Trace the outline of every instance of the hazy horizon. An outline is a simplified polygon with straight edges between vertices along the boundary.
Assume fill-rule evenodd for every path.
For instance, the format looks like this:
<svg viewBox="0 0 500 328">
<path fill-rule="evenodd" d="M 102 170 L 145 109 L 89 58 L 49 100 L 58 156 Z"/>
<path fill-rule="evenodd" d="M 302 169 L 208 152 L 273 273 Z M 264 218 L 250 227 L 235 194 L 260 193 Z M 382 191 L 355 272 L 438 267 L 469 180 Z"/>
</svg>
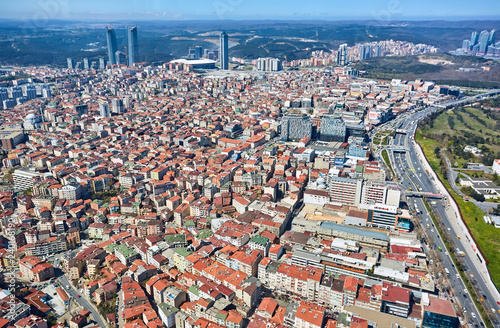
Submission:
<svg viewBox="0 0 500 328">
<path fill-rule="evenodd" d="M 384 22 L 407 20 L 448 20 L 452 21 L 469 20 L 500 20 L 500 2 L 491 0 L 485 1 L 432 1 L 428 0 L 414 1 L 389 0 L 375 3 L 369 0 L 362 0 L 350 3 L 330 0 L 319 0 L 307 3 L 297 0 L 284 1 L 280 0 L 271 1 L 257 0 L 252 1 L 236 0 L 217 0 L 207 1 L 193 0 L 188 3 L 176 0 L 165 1 L 159 0 L 131 0 L 127 1 L 111 0 L 105 1 L 89 0 L 82 2 L 71 0 L 25 0 L 14 2 L 4 2 L 0 19 L 47 21 L 51 20 L 94 21 L 116 21 L 133 19 L 137 21 L 166 20 L 308 20 L 340 21 L 345 20 L 372 20 Z"/>
</svg>

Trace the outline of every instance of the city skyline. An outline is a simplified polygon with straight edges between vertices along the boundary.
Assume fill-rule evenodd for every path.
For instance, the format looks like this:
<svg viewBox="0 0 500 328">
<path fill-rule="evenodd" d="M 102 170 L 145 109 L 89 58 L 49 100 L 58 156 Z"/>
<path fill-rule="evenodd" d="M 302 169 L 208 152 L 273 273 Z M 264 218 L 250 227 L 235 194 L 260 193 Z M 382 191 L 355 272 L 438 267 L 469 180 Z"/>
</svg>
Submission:
<svg viewBox="0 0 500 328">
<path fill-rule="evenodd" d="M 364 19 L 390 22 L 402 19 L 447 19 L 451 20 L 470 19 L 499 19 L 500 3 L 491 0 L 477 2 L 455 1 L 452 7 L 448 1 L 438 2 L 425 1 L 413 2 L 388 1 L 376 5 L 366 0 L 358 1 L 352 4 L 344 3 L 337 3 L 333 5 L 329 1 L 323 0 L 313 2 L 304 7 L 302 1 L 275 1 L 271 3 L 260 0 L 250 2 L 221 0 L 213 2 L 193 1 L 193 5 L 187 6 L 182 1 L 161 1 L 157 0 L 133 1 L 114 1 L 100 2 L 93 0 L 78 3 L 65 1 L 46 2 L 33 0 L 26 0 L 21 2 L 9 2 L 4 4 L 0 18 L 29 20 L 34 19 L 46 21 L 52 19 L 90 19 L 107 21 L 117 19 L 128 19 L 145 20 L 154 19 L 167 20 L 222 19 L 236 20 L 245 19 L 298 19 L 302 20 L 313 19 L 338 20 L 355 19 Z"/>
</svg>

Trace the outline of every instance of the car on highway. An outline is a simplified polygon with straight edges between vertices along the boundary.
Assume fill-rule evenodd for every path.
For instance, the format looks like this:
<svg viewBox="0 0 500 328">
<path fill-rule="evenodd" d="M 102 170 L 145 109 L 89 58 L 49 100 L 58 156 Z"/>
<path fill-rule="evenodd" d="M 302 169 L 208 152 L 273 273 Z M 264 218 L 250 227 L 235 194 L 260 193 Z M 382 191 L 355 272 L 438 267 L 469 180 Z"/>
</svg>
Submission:
<svg viewBox="0 0 500 328">
<path fill-rule="evenodd" d="M 78 298 L 82 297 L 80 296 L 82 295 L 77 295 Z"/>
<path fill-rule="evenodd" d="M 476 318 L 476 314 L 473 312 L 472 311 L 471 316 L 474 318 Z"/>
</svg>

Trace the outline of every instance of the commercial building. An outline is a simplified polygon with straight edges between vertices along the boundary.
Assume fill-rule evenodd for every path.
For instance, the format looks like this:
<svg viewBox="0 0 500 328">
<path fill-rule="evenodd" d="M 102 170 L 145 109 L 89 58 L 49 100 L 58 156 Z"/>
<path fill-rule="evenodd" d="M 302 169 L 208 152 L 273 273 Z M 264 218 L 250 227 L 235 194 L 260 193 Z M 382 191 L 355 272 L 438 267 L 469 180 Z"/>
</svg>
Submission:
<svg viewBox="0 0 500 328">
<path fill-rule="evenodd" d="M 361 179 L 355 179 L 338 177 L 332 176 L 329 180 L 329 186 L 330 198 L 331 202 L 340 204 L 345 205 L 357 206 L 359 205 L 362 188 L 363 183 Z"/>
<path fill-rule="evenodd" d="M 401 191 L 399 187 L 395 184 L 383 181 L 368 180 L 363 183 L 360 205 L 366 205 L 381 204 L 394 206 L 398 207 L 400 201 Z"/>
<path fill-rule="evenodd" d="M 19 129 L 0 128 L 1 148 L 5 150 L 10 150 L 15 149 L 17 145 L 24 142 L 25 138 L 25 135 L 23 131 Z"/>
<path fill-rule="evenodd" d="M 411 227 L 411 218 L 407 210 L 401 210 L 396 206 L 377 204 L 373 205 L 370 205 L 368 209 L 368 216 L 367 223 L 374 227 L 403 231 L 409 231 Z"/>
<path fill-rule="evenodd" d="M 190 47 L 188 51 L 188 59 L 192 60 L 196 60 L 202 58 L 203 54 L 203 48 L 200 46 L 193 46 L 195 47 Z"/>
<path fill-rule="evenodd" d="M 423 315 L 422 328 L 454 328 L 459 327 L 460 324 L 456 314 L 450 301 L 448 300 L 442 299 L 435 296 L 424 293 L 422 298 L 423 308 Z"/>
<path fill-rule="evenodd" d="M 169 63 L 176 64 L 182 64 L 186 66 L 190 66 L 194 69 L 215 69 L 216 67 L 216 63 L 214 60 L 202 58 L 202 59 L 191 60 L 189 59 L 181 59 L 173 60 Z"/>
<path fill-rule="evenodd" d="M 329 141 L 344 142 L 346 139 L 347 129 L 346 124 L 342 118 L 328 115 L 326 115 L 321 117 L 321 121 L 320 138 L 321 141 Z"/>
<path fill-rule="evenodd" d="M 135 26 L 133 27 L 128 29 L 128 66 L 132 66 L 137 62 L 139 54 L 138 46 L 138 42 L 137 27 Z"/>
<path fill-rule="evenodd" d="M 224 32 L 222 32 L 220 36 L 220 50 L 219 54 L 220 60 L 220 69 L 223 70 L 228 70 L 229 68 L 229 62 L 228 41 L 228 35 Z"/>
<path fill-rule="evenodd" d="M 407 318 L 410 312 L 410 290 L 384 282 L 382 290 L 382 306 L 381 310 L 382 312 L 402 317 Z"/>
<path fill-rule="evenodd" d="M 303 138 L 312 138 L 312 124 L 310 116 L 304 115 L 298 115 L 292 114 L 284 116 L 281 122 L 281 139 L 284 141 L 299 140 Z"/>
<path fill-rule="evenodd" d="M 115 32 L 113 28 L 107 27 L 106 30 L 107 43 L 108 53 L 108 62 L 111 66 L 116 64 L 116 60 L 115 55 L 117 51 L 117 45 L 116 36 Z"/>
</svg>

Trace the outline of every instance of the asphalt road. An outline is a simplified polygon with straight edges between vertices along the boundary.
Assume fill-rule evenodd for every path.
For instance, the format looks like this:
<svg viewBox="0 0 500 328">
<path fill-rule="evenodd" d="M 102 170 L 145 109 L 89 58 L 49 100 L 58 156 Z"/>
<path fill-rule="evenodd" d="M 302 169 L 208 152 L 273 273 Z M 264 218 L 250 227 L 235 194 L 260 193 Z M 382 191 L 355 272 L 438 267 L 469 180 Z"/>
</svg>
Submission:
<svg viewBox="0 0 500 328">
<path fill-rule="evenodd" d="M 419 190 L 434 193 L 440 193 L 435 185 L 432 177 L 426 173 L 424 167 L 412 141 L 408 139 L 414 135 L 418 120 L 438 108 L 428 108 L 401 119 L 401 128 L 409 132 L 405 134 L 397 134 L 392 141 L 393 144 L 409 150 L 404 153 L 394 153 L 390 156 L 392 164 L 397 176 L 401 178 L 400 182 L 404 190 Z M 433 238 L 434 243 L 431 247 L 440 247 L 443 251 L 438 253 L 444 267 L 448 269 L 450 273 L 448 277 L 456 299 L 460 305 L 465 321 L 475 327 L 484 324 L 461 279 L 457 276 L 458 272 L 445 248 L 443 243 L 426 209 L 422 199 L 410 197 L 408 202 L 410 206 L 421 212 L 420 220 L 427 234 Z M 464 259 L 467 268 L 473 276 L 477 283 L 477 295 L 483 297 L 490 308 L 484 308 L 494 316 L 494 323 L 496 327 L 500 322 L 500 317 L 498 313 L 499 307 L 493 293 L 483 280 L 479 271 L 482 267 L 478 258 L 474 256 L 470 245 L 464 233 L 458 224 L 456 218 L 445 202 L 437 201 L 432 206 L 444 224 L 446 230 L 453 236 L 462 237 L 456 240 L 459 249 L 465 251 Z M 454 105 L 471 99 L 467 99 L 444 104 L 445 105 Z M 429 223 L 429 229 L 426 228 Z"/>
<path fill-rule="evenodd" d="M 101 327 L 106 328 L 107 326 L 102 318 L 98 312 L 90 303 L 85 297 L 78 297 L 79 293 L 73 287 L 69 282 L 66 276 L 63 275 L 58 278 L 59 282 L 64 289 L 68 294 L 71 297 L 81 306 L 86 309 L 89 310 L 95 322 Z"/>
</svg>

